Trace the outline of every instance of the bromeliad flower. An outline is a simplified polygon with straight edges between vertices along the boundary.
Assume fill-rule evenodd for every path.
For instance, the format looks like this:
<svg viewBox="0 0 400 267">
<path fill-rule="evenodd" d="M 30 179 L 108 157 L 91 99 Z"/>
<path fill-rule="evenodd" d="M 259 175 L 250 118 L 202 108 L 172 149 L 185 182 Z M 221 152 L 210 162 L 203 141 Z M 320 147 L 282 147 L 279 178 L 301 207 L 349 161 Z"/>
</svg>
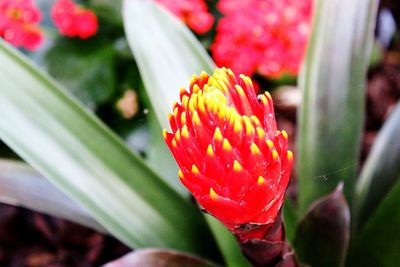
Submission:
<svg viewBox="0 0 400 267">
<path fill-rule="evenodd" d="M 288 137 L 286 132 L 277 130 L 272 99 L 269 93 L 257 97 L 255 93 L 251 79 L 243 75 L 236 77 L 230 69 L 222 68 L 216 70 L 212 77 L 203 72 L 199 77 L 193 75 L 188 92 L 183 88 L 180 93 L 180 103 L 175 103 L 173 107 L 173 114 L 169 115 L 169 120 L 172 132 L 163 131 L 164 137 L 180 168 L 179 177 L 182 182 L 194 196 L 204 209 L 218 219 L 233 232 L 237 235 L 247 225 L 271 225 L 276 219 L 283 202 L 293 161 L 293 154 L 288 149 Z M 247 234 L 246 238 L 255 238 L 258 233 L 253 236 Z"/>
</svg>

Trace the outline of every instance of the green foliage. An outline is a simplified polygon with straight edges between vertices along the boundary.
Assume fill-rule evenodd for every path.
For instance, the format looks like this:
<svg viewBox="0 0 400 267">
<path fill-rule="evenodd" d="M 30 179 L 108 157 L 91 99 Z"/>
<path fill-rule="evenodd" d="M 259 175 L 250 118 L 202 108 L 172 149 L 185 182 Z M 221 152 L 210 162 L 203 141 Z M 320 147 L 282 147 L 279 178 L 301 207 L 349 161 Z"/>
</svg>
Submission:
<svg viewBox="0 0 400 267">
<path fill-rule="evenodd" d="M 63 218 L 96 230 L 100 232 L 106 232 L 104 228 L 97 223 L 88 212 L 71 200 L 55 186 L 33 169 L 27 165 L 18 161 L 10 160 L 0 160 L 0 202 L 19 206 L 48 214 L 56 217 Z"/>
<path fill-rule="evenodd" d="M 350 211 L 347 203 L 342 191 L 343 184 L 340 184 L 334 192 L 315 201 L 299 225 L 294 244 L 296 251 L 302 262 L 314 266 L 335 267 L 344 266 L 345 259 L 350 237 Z"/>
<path fill-rule="evenodd" d="M 135 247 L 154 246 L 169 247 L 202 254 L 206 254 L 204 244 L 213 246 L 213 242 L 200 214 L 170 188 L 137 157 L 132 154 L 120 140 L 91 113 L 82 107 L 52 80 L 30 63 L 22 56 L 2 43 L 0 47 L 0 80 L 1 86 L 0 111 L 4 116 L 0 123 L 0 137 L 21 156 L 90 212 L 108 231 L 130 246 Z"/>
<path fill-rule="evenodd" d="M 48 72 L 53 77 L 89 107 L 94 108 L 103 103 L 111 97 L 115 90 L 115 86 L 114 61 L 115 51 L 112 44 L 99 45 L 98 41 L 94 40 L 87 41 L 79 40 L 59 39 L 48 52 L 45 58 Z"/>
<path fill-rule="evenodd" d="M 386 197 L 389 192 L 396 186 L 400 179 L 400 122 L 400 102 L 395 109 L 384 125 L 376 139 L 374 145 L 366 162 L 362 169 L 361 173 L 356 185 L 354 201 L 353 216 L 354 232 L 369 220 L 368 219 L 375 210 Z"/>
<path fill-rule="evenodd" d="M 324 195 L 333 190 L 340 181 L 344 181 L 344 191 L 347 198 L 350 203 L 358 164 L 358 160 L 364 116 L 364 99 L 366 74 L 373 42 L 373 34 L 377 4 L 376 0 L 332 0 L 328 1 L 316 1 L 316 6 L 314 12 L 313 30 L 304 67 L 300 77 L 300 86 L 303 96 L 303 101 L 299 113 L 298 154 L 297 163 L 299 178 L 299 206 L 302 214 L 309 204 L 319 197 Z"/>
</svg>

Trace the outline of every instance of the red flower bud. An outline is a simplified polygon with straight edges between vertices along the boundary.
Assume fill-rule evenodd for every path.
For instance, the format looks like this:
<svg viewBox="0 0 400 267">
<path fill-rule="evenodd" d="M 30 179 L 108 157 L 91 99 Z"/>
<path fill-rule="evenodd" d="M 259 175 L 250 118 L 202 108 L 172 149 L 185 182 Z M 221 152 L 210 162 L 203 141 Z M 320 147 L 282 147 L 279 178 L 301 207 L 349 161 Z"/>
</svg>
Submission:
<svg viewBox="0 0 400 267">
<path fill-rule="evenodd" d="M 82 39 L 86 39 L 96 34 L 98 30 L 98 22 L 97 17 L 93 11 L 88 9 L 83 8 L 76 4 L 70 0 L 57 0 L 53 6 L 51 10 L 51 15 L 52 19 L 59 30 L 61 34 L 70 37 L 78 37 Z"/>
<path fill-rule="evenodd" d="M 274 222 L 283 203 L 293 161 L 293 154 L 288 149 L 288 137 L 286 132 L 277 130 L 272 99 L 269 93 L 256 96 L 251 79 L 243 75 L 236 77 L 230 69 L 221 68 L 216 70 L 212 77 L 203 72 L 199 77 L 193 75 L 188 92 L 183 88 L 180 93 L 180 103 L 174 103 L 173 112 L 169 117 L 172 133 L 164 131 L 164 137 L 180 168 L 179 177 L 182 182 L 194 196 L 204 209 L 218 219 L 232 231 L 239 230 L 243 225 L 248 224 L 266 225 Z"/>
</svg>

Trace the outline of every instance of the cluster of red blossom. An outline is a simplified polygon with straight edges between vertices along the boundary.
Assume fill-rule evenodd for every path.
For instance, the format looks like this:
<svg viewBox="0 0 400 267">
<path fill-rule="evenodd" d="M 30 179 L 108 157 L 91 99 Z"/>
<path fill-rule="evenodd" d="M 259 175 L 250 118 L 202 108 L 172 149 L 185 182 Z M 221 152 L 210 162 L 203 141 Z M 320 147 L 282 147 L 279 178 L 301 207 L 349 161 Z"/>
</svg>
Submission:
<svg viewBox="0 0 400 267">
<path fill-rule="evenodd" d="M 283 74 L 297 75 L 303 58 L 310 31 L 310 24 L 312 8 L 312 0 L 305 0 L 301 1 L 291 0 L 219 0 L 217 7 L 223 16 L 218 22 L 216 29 L 216 36 L 214 42 L 211 46 L 211 53 L 217 65 L 231 68 L 234 72 L 249 75 L 258 73 L 266 77 L 275 78 L 279 77 Z M 158 0 L 186 23 L 194 31 L 198 33 L 204 33 L 210 30 L 213 19 L 208 11 L 204 0 L 189 1 L 185 0 Z M 198 17 L 197 21 L 204 17 L 208 17 L 208 23 L 196 24 L 195 28 L 191 22 L 193 17 Z"/>
<path fill-rule="evenodd" d="M 61 34 L 70 37 L 78 37 L 82 39 L 86 39 L 93 35 L 97 32 L 98 27 L 98 23 L 97 18 L 94 12 L 88 9 L 85 9 L 77 5 L 71 0 L 58 0 L 53 6 L 51 10 L 51 16 L 55 24 L 58 28 Z"/>
<path fill-rule="evenodd" d="M 42 15 L 40 11 L 35 4 L 33 0 L 0 0 L 0 37 L 17 47 L 22 47 L 29 50 L 34 50 L 39 47 L 43 40 L 43 33 L 38 25 L 41 19 Z M 81 7 L 77 5 L 71 0 L 57 0 L 52 7 L 51 14 L 53 21 L 59 30 L 61 34 L 70 37 L 77 37 L 85 39 L 93 35 L 97 32 L 98 26 L 97 18 L 93 11 Z"/>
<path fill-rule="evenodd" d="M 38 24 L 41 19 L 41 14 L 40 12 L 32 0 L 0 0 L 0 37 L 15 46 L 20 47 L 24 47 L 29 50 L 35 50 L 40 44 L 42 42 L 43 36 L 42 32 L 38 26 Z"/>
<path fill-rule="evenodd" d="M 212 28 L 214 21 L 214 17 L 208 12 L 206 3 L 202 0 L 156 0 L 164 6 L 184 22 L 195 32 L 199 34 L 203 34 L 207 32 Z"/>
</svg>

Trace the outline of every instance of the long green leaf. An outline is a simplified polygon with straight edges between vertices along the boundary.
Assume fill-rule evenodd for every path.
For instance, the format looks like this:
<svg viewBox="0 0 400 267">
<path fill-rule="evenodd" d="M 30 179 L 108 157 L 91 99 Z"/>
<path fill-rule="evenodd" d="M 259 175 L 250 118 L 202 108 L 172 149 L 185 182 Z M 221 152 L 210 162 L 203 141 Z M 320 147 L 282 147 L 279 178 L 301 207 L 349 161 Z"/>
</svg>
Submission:
<svg viewBox="0 0 400 267">
<path fill-rule="evenodd" d="M 399 251 L 400 245 L 400 212 L 398 212 L 400 200 L 400 182 L 398 181 L 391 191 L 386 196 L 379 206 L 371 216 L 362 229 L 357 234 L 352 242 L 349 253 L 347 264 L 348 267 L 378 267 L 398 267 L 400 262 L 400 255 Z"/>
<path fill-rule="evenodd" d="M 22 162 L 9 160 L 0 160 L 0 202 L 16 206 L 24 207 L 30 209 L 77 223 L 96 230 L 100 232 L 105 232 L 105 229 L 94 220 L 90 214 L 71 200 L 55 186 L 33 169 Z"/>
<path fill-rule="evenodd" d="M 300 77 L 300 87 L 302 91 L 303 102 L 299 112 L 298 157 L 299 181 L 299 197 L 300 211 L 304 212 L 307 206 L 315 199 L 332 191 L 340 181 L 345 181 L 344 191 L 349 201 L 353 190 L 354 180 L 358 166 L 358 159 L 364 116 L 364 91 L 367 67 L 371 52 L 377 5 L 378 0 L 318 0 L 315 7 L 313 30 L 308 49 L 305 64 Z"/>
<path fill-rule="evenodd" d="M 204 243 L 214 246 L 202 216 L 161 180 L 137 157 L 103 124 L 91 113 L 82 107 L 46 75 L 27 62 L 24 57 L 1 41 L 0 46 L 0 112 L 2 116 L 0 123 L 0 138 L 39 171 L 62 189 L 73 199 L 81 204 L 111 233 L 131 247 L 157 246 L 174 248 L 186 251 L 200 253 Z"/>
<path fill-rule="evenodd" d="M 131 48 L 138 66 L 148 94 L 156 113 L 158 120 L 163 128 L 168 128 L 168 120 L 166 116 L 179 95 L 179 88 L 186 87 L 192 75 L 197 73 L 198 75 L 203 70 L 209 73 L 213 71 L 213 62 L 207 54 L 205 50 L 186 27 L 181 22 L 154 3 L 154 1 L 126 0 L 123 7 L 123 14 L 125 31 Z"/>
<path fill-rule="evenodd" d="M 376 140 L 368 158 L 361 172 L 361 174 L 356 184 L 353 206 L 353 210 L 354 226 L 357 228 L 363 225 L 385 197 L 386 195 L 400 179 L 400 105 L 400 101 L 390 117 L 385 123 Z"/>
<path fill-rule="evenodd" d="M 179 95 L 179 88 L 187 86 L 192 75 L 199 74 L 202 70 L 212 73 L 214 64 L 202 46 L 193 35 L 181 22 L 151 1 L 125 0 L 123 11 L 124 25 L 129 44 L 136 60 L 148 94 L 160 125 L 164 128 L 168 128 L 168 112 Z M 226 262 L 230 266 L 245 266 L 246 261 L 232 235 L 227 231 L 221 231 L 221 227 L 215 223 L 209 223 Z M 162 154 L 158 151 L 160 157 L 170 159 L 170 153 Z"/>
</svg>

